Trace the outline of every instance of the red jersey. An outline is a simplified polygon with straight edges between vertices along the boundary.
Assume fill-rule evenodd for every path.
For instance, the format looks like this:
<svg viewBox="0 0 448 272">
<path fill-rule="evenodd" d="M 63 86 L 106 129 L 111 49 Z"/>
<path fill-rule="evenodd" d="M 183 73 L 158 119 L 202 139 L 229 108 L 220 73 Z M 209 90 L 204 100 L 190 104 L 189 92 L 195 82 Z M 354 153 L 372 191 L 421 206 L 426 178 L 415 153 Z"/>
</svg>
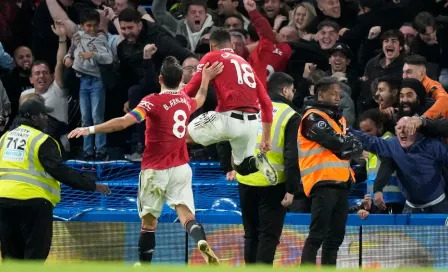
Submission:
<svg viewBox="0 0 448 272">
<path fill-rule="evenodd" d="M 184 91 L 191 97 L 195 96 L 200 87 L 202 79 L 202 68 L 207 62 L 211 65 L 217 61 L 222 62 L 224 66 L 223 72 L 216 77 L 211 83 L 215 90 L 217 96 L 218 104 L 216 110 L 218 112 L 223 112 L 233 110 L 248 112 L 258 113 L 261 105 L 261 118 L 263 122 L 272 123 L 272 114 L 262 114 L 272 112 L 272 103 L 267 93 L 266 89 L 254 73 L 252 67 L 241 57 L 234 53 L 232 49 L 224 49 L 207 53 L 201 60 L 196 73 L 193 76 L 190 82 L 185 86 Z"/>
<path fill-rule="evenodd" d="M 274 72 L 283 72 L 285 69 L 292 54 L 292 50 L 288 43 L 277 43 L 275 36 L 272 31 L 269 21 L 264 17 L 261 14 L 258 10 L 254 10 L 249 13 L 250 19 L 260 38 L 258 45 L 251 53 L 248 58 L 248 62 L 254 67 L 255 73 L 266 88 L 267 88 L 267 81 Z"/>
<path fill-rule="evenodd" d="M 137 107 L 129 113 L 133 116 L 140 122 L 146 119 L 145 144 L 145 148 L 142 160 L 142 169 L 152 169 L 161 170 L 185 164 L 189 162 L 189 156 L 186 143 L 187 122 L 191 114 L 196 110 L 197 106 L 196 100 L 190 98 L 183 92 L 163 91 L 158 94 L 152 94 L 144 97 Z"/>
<path fill-rule="evenodd" d="M 265 88 L 267 88 L 267 81 L 271 75 L 275 72 L 283 72 L 287 65 L 292 53 L 291 47 L 286 43 L 282 43 L 276 44 L 271 41 L 267 39 L 261 38 L 257 46 L 251 53 L 248 58 L 248 61 L 254 69 L 255 73 L 259 78 Z"/>
</svg>

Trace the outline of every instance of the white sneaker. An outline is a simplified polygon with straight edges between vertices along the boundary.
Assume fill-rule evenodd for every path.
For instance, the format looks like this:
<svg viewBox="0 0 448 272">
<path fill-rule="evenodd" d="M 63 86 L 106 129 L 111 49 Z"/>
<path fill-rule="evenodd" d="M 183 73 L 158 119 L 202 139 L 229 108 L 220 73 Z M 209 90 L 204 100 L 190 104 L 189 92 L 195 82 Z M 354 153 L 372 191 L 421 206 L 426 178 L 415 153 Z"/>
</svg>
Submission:
<svg viewBox="0 0 448 272">
<path fill-rule="evenodd" d="M 219 264 L 219 260 L 207 242 L 208 241 L 202 240 L 201 239 L 198 243 L 198 248 L 200 252 L 207 264 L 210 264 L 215 265 Z"/>
<path fill-rule="evenodd" d="M 257 167 L 260 172 L 262 172 L 267 179 L 270 184 L 274 186 L 278 183 L 278 174 L 276 170 L 272 164 L 269 161 L 265 153 L 263 152 L 259 152 L 256 157 Z"/>
</svg>

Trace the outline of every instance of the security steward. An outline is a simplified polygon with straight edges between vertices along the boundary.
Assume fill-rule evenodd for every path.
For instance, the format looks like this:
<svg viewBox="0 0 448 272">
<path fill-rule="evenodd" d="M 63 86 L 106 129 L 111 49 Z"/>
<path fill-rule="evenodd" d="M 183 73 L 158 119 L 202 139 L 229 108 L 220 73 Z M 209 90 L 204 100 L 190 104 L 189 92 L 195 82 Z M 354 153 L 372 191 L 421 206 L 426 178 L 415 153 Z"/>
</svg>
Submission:
<svg viewBox="0 0 448 272">
<path fill-rule="evenodd" d="M 52 238 L 53 216 L 53 208 L 60 200 L 61 194 L 59 181 L 73 188 L 85 191 L 95 191 L 105 194 L 110 194 L 109 186 L 101 184 L 96 184 L 93 179 L 83 176 L 78 172 L 65 165 L 62 159 L 59 145 L 56 140 L 44 133 L 47 126 L 47 116 L 52 110 L 37 100 L 31 99 L 24 102 L 19 108 L 19 113 L 21 118 L 19 122 L 20 126 L 13 130 L 8 132 L 0 138 L 0 232 L 1 254 L 3 260 L 13 259 L 46 260 L 50 250 Z"/>
<path fill-rule="evenodd" d="M 322 244 L 322 254 L 321 265 L 336 266 L 337 254 L 338 250 L 343 241 L 345 234 L 345 228 L 348 212 L 348 189 L 351 183 L 355 181 L 353 172 L 350 166 L 349 159 L 361 157 L 362 145 L 352 134 L 346 132 L 346 122 L 338 106 L 340 101 L 340 85 L 337 79 L 332 77 L 324 77 L 315 84 L 315 97 L 305 101 L 303 118 L 298 131 L 299 161 L 299 167 L 305 194 L 311 198 L 311 218 L 310 231 L 303 249 L 301 261 L 302 265 L 315 265 L 317 252 Z"/>
<path fill-rule="evenodd" d="M 260 171 L 246 176 L 236 175 L 239 185 L 239 193 L 243 224 L 245 233 L 244 258 L 246 264 L 263 264 L 272 266 L 277 246 L 279 243 L 287 208 L 292 202 L 300 182 L 300 175 L 297 163 L 298 159 L 297 144 L 297 132 L 300 122 L 300 117 L 293 107 L 292 101 L 295 92 L 293 78 L 285 73 L 273 73 L 268 82 L 268 92 L 273 104 L 273 122 L 271 130 L 272 140 L 272 149 L 266 154 L 270 162 L 276 169 L 278 173 L 278 185 L 272 186 Z M 255 156 L 259 151 L 262 127 L 261 119 L 260 119 L 257 143 L 257 148 L 254 152 Z M 226 161 L 230 162 L 231 150 L 227 151 Z M 228 178 L 232 166 L 223 167 L 229 171 Z M 220 156 L 224 152 L 220 150 Z"/>
</svg>

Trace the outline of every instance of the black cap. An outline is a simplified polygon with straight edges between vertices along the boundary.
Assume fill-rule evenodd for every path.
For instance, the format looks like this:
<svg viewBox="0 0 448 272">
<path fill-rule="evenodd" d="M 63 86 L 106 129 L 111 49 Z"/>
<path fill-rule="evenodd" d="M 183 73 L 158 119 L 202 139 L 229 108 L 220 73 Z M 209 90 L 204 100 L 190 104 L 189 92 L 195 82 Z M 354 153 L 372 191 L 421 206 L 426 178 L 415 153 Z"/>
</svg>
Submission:
<svg viewBox="0 0 448 272">
<path fill-rule="evenodd" d="M 36 116 L 42 113 L 43 114 L 47 114 L 53 112 L 53 108 L 47 107 L 41 102 L 37 100 L 31 99 L 29 99 L 22 103 L 19 107 L 19 112 L 20 116 L 27 118 L 32 116 Z"/>
<path fill-rule="evenodd" d="M 353 54 L 349 46 L 343 43 L 336 43 L 332 49 L 330 49 L 330 56 L 332 55 L 336 52 L 340 52 L 344 54 L 348 59 L 352 59 L 353 58 Z"/>
</svg>

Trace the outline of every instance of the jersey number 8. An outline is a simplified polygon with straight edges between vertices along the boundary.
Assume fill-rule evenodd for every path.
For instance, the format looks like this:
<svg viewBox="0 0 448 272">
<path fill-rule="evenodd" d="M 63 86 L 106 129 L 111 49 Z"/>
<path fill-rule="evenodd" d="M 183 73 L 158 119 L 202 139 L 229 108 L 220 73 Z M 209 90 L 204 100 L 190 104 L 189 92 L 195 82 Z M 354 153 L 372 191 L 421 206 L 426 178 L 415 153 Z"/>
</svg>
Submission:
<svg viewBox="0 0 448 272">
<path fill-rule="evenodd" d="M 173 130 L 173 134 L 178 138 L 183 138 L 186 133 L 186 129 L 187 115 L 184 110 L 177 110 L 174 114 L 173 118 L 174 120 Z"/>
<path fill-rule="evenodd" d="M 247 85 L 251 88 L 255 88 L 256 87 L 256 83 L 255 76 L 249 64 L 244 63 L 240 65 L 236 59 L 231 59 L 230 61 L 235 67 L 237 74 L 238 80 L 238 84 L 243 85 L 241 84 L 245 84 Z"/>
</svg>

